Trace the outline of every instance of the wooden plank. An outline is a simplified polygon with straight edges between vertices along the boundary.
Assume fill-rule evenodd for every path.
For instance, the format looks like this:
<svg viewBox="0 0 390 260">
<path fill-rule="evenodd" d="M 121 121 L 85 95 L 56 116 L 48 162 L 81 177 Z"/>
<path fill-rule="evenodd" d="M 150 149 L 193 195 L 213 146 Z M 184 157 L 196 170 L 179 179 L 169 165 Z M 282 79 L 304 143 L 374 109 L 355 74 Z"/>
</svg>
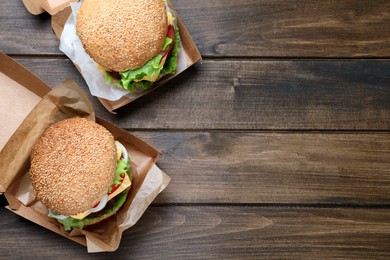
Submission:
<svg viewBox="0 0 390 260">
<path fill-rule="evenodd" d="M 214 1 L 201 0 L 196 2 L 175 0 L 174 4 L 182 18 L 186 23 L 198 46 L 203 56 L 214 57 L 224 56 L 232 57 L 236 56 L 281 57 L 389 57 L 390 51 L 390 21 L 390 2 L 385 0 L 375 0 L 368 3 L 364 0 L 355 0 L 339 1 L 335 0 L 315 1 L 299 1 L 264 0 L 236 1 L 232 0 Z"/>
<path fill-rule="evenodd" d="M 237 132 L 233 133 L 221 132 L 132 132 L 162 152 L 157 165 L 172 178 L 171 183 L 156 200 L 157 204 L 172 203 L 249 204 L 330 205 L 385 205 L 390 206 L 390 134 L 336 134 L 304 133 L 275 133 Z"/>
<path fill-rule="evenodd" d="M 191 68 L 158 89 L 136 101 L 118 110 L 118 117 L 114 118 L 100 104 L 96 98 L 91 97 L 98 115 L 124 128 L 136 129 L 224 129 L 245 130 L 249 129 L 278 130 L 298 129 L 315 130 L 390 130 L 390 61 L 363 61 L 341 60 L 326 61 L 312 60 L 278 61 L 208 60 Z M 78 72 L 68 60 L 56 59 L 16 59 L 22 64 L 53 87 L 68 77 L 74 78 L 88 93 L 86 85 Z"/>
<path fill-rule="evenodd" d="M 51 16 L 46 13 L 36 16 L 29 14 L 22 1 L 2 0 L 0 11 L 0 50 L 8 54 L 17 54 L 21 55 L 26 54 L 33 55 L 37 54 L 42 55 L 50 54 L 63 55 L 59 48 L 59 42 L 52 30 L 51 25 Z"/>
<path fill-rule="evenodd" d="M 351 134 L 291 133 L 221 132 L 134 132 L 140 137 L 159 150 L 162 154 L 158 162 L 159 166 L 172 177 L 172 181 L 165 191 L 157 198 L 158 203 L 257 203 L 344 205 L 390 205 L 390 134 Z"/>
<path fill-rule="evenodd" d="M 243 57 L 390 57 L 390 51 L 390 15 L 390 2 L 386 0 L 373 0 L 368 4 L 366 0 L 355 0 L 339 1 L 335 0 L 313 1 L 248 0 L 244 2 L 231 0 L 210 1 L 204 0 L 195 1 L 173 0 L 173 4 L 187 27 L 203 56 L 212 57 L 234 57 L 238 56 Z M 58 49 L 58 43 L 51 29 L 49 15 L 35 16 L 28 14 L 21 1 L 3 0 L 2 7 L 0 11 L 0 50 L 12 54 L 62 54 Z"/>
<path fill-rule="evenodd" d="M 234 207 L 171 206 L 167 207 L 150 207 L 135 226 L 124 233 L 120 247 L 116 252 L 110 254 L 110 257 L 123 256 L 133 259 L 192 259 L 196 258 L 219 259 L 286 259 L 342 259 L 388 259 L 390 255 L 389 247 L 390 239 L 390 209 L 357 209 L 246 207 L 240 206 Z M 2 234 L 0 238 L 0 248 L 2 257 L 21 257 L 36 259 L 46 256 L 57 258 L 87 258 L 85 248 L 71 241 L 20 218 L 4 209 L 0 209 Z M 94 254 L 94 258 L 106 258 L 108 254 Z"/>
</svg>

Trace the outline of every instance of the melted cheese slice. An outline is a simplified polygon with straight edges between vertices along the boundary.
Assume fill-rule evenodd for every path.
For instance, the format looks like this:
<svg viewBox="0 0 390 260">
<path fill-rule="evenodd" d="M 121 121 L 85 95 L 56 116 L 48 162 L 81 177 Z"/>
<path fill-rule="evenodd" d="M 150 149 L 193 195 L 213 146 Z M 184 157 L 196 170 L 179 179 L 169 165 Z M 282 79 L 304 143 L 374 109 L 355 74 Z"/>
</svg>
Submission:
<svg viewBox="0 0 390 260">
<path fill-rule="evenodd" d="M 143 78 L 138 80 L 136 79 L 132 80 L 135 82 L 139 82 L 144 80 L 147 81 L 155 82 L 158 78 L 158 75 L 154 75 L 151 77 L 150 77 L 146 75 Z M 171 12 L 167 12 L 167 16 L 168 24 L 174 25 L 174 19 L 175 19 L 172 13 Z M 163 66 L 164 65 L 167 58 L 167 55 L 165 55 L 160 62 L 159 66 Z"/>
<path fill-rule="evenodd" d="M 109 195 L 107 201 L 111 200 L 113 198 L 118 195 L 123 191 L 129 187 L 131 186 L 131 181 L 128 175 L 126 174 L 124 179 L 119 188 L 114 192 Z M 91 213 L 90 210 L 88 210 L 80 214 L 69 216 L 75 219 L 79 219 L 80 220 L 86 217 Z M 117 157 L 118 161 L 121 158 L 122 154 L 123 153 L 121 148 L 116 143 Z"/>
<path fill-rule="evenodd" d="M 168 24 L 173 24 L 174 23 L 174 19 L 175 19 L 172 13 L 171 12 L 167 12 L 167 16 Z"/>
<path fill-rule="evenodd" d="M 147 75 L 146 75 L 141 79 L 136 79 L 132 80 L 135 82 L 139 82 L 144 80 L 147 81 L 154 82 L 158 79 L 158 75 L 154 75 L 151 77 L 150 77 Z M 169 24 L 173 25 L 174 23 L 175 18 L 171 12 L 167 12 L 167 18 L 168 24 Z M 96 65 L 98 65 L 98 69 L 102 71 L 110 71 L 110 70 L 99 64 Z M 160 64 L 158 65 L 162 66 L 164 65 L 167 58 L 167 55 L 165 55 L 160 62 Z"/>
<path fill-rule="evenodd" d="M 120 187 L 113 193 L 108 196 L 108 201 L 110 200 L 121 193 L 123 191 L 129 187 L 131 186 L 131 181 L 127 174 L 126 175 Z M 75 219 L 79 219 L 80 220 L 88 216 L 91 212 L 88 210 L 84 212 L 76 215 L 72 215 L 71 217 Z"/>
</svg>

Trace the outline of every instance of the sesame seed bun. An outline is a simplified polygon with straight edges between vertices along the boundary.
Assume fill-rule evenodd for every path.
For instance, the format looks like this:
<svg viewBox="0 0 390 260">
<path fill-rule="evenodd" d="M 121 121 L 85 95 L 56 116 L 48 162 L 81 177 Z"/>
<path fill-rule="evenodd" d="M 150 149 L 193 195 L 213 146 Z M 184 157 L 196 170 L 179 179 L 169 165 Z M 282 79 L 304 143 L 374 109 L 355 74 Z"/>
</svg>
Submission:
<svg viewBox="0 0 390 260">
<path fill-rule="evenodd" d="M 91 57 L 96 62 L 106 68 L 115 71 L 120 72 L 141 67 L 148 61 L 158 54 L 161 50 L 167 34 L 167 15 L 165 6 L 162 0 L 96 0 L 84 0 L 78 12 L 76 19 L 76 30 L 83 45 L 85 50 Z"/>
<path fill-rule="evenodd" d="M 69 118 L 49 126 L 32 149 L 30 175 L 37 199 L 54 212 L 65 216 L 76 215 L 90 209 L 101 200 L 112 183 L 115 175 L 116 163 L 116 148 L 114 137 L 102 126 L 94 122 L 81 118 Z"/>
</svg>

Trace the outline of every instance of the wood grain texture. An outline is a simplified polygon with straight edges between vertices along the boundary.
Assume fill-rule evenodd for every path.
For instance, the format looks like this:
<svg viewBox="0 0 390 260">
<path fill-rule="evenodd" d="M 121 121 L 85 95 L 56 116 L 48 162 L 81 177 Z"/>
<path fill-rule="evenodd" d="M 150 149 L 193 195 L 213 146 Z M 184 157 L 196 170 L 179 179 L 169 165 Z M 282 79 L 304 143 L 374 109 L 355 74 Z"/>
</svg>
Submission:
<svg viewBox="0 0 390 260">
<path fill-rule="evenodd" d="M 223 56 L 227 57 L 242 56 L 251 57 L 255 56 L 264 57 L 389 57 L 390 43 L 390 31 L 385 28 L 390 28 L 390 2 L 385 0 L 375 0 L 368 3 L 364 0 L 354 0 L 340 1 L 334 0 L 316 1 L 296 0 L 292 1 L 272 0 L 259 1 L 254 0 L 242 2 L 233 0 L 223 1 L 213 1 L 201 0 L 196 2 L 175 0 L 174 3 L 179 13 L 187 25 L 191 34 L 195 36 L 195 40 L 201 51 L 202 55 L 213 57 Z"/>
<path fill-rule="evenodd" d="M 189 69 L 153 92 L 118 110 L 118 114 L 114 117 L 106 111 L 97 99 L 90 96 L 97 114 L 123 128 L 132 129 L 202 129 L 265 130 L 288 130 L 292 129 L 309 130 L 390 130 L 390 61 L 331 61 L 309 60 L 281 61 L 244 61 L 208 60 Z M 15 59 L 53 87 L 68 77 L 74 78 L 88 94 L 89 92 L 86 85 L 78 72 L 69 60 L 55 59 Z"/>
<path fill-rule="evenodd" d="M 376 0 L 368 2 L 364 0 L 357 0 L 339 1 L 335 0 L 315 1 L 305 1 L 295 0 L 286 2 L 280 0 L 246 1 L 244 6 L 241 1 L 226 0 L 212 1 L 202 0 L 198 1 L 172 0 L 174 5 L 189 31 L 203 56 L 212 57 L 359 57 L 389 57 L 390 45 L 390 11 L 390 2 L 385 0 Z M 0 12 L 0 50 L 10 54 L 38 54 L 43 55 L 62 54 L 58 49 L 58 42 L 51 29 L 49 21 L 50 17 L 46 14 L 38 16 L 30 15 L 24 7 L 21 1 L 3 0 Z"/>
<path fill-rule="evenodd" d="M 85 258 L 102 259 L 126 256 L 131 259 L 249 259 L 314 259 L 333 259 L 337 258 L 354 259 L 388 259 L 390 255 L 389 247 L 390 239 L 390 225 L 388 221 L 390 214 L 389 209 L 337 209 L 254 207 L 232 207 L 173 206 L 169 207 L 150 207 L 135 226 L 123 234 L 121 245 L 117 252 L 108 254 L 97 254 L 87 255 L 85 248 L 75 243 L 25 220 L 1 208 L 0 226 L 2 231 L 0 238 L 1 256 L 5 258 L 17 256 L 21 258 L 38 259 L 43 257 L 73 259 Z"/>
<path fill-rule="evenodd" d="M 0 5 L 0 51 L 7 53 L 51 86 L 55 86 L 69 77 L 73 78 L 89 96 L 97 115 L 135 134 L 159 150 L 161 155 L 157 163 L 173 180 L 156 199 L 134 227 L 124 233 L 119 249 L 115 253 L 87 254 L 86 248 L 51 232 L 4 209 L 5 199 L 0 194 L 0 259 L 87 259 L 127 258 L 137 259 L 390 259 L 390 29 L 390 0 L 326 0 L 320 1 L 298 0 L 197 1 L 171 0 L 205 59 L 171 81 L 141 99 L 120 109 L 116 115 L 112 115 L 90 94 L 84 81 L 74 66 L 58 49 L 59 42 L 52 31 L 49 14 L 36 16 L 30 15 L 19 0 L 3 0 Z"/>
<path fill-rule="evenodd" d="M 249 203 L 260 204 L 264 203 L 334 205 L 390 205 L 390 134 L 345 134 L 275 133 L 215 132 L 163 132 L 136 132 L 134 133 L 158 149 L 162 154 L 158 162 L 159 166 L 172 177 L 172 181 L 165 191 L 158 197 L 157 203 Z"/>
<path fill-rule="evenodd" d="M 58 50 L 59 42 L 52 31 L 50 23 L 52 17 L 46 13 L 36 16 L 29 13 L 21 0 L 14 1 L 12 0 L 2 0 L 0 8 L 0 50 L 7 54 L 30 55 L 48 55 L 46 54 L 64 55 Z"/>
<path fill-rule="evenodd" d="M 157 165 L 173 179 L 164 192 L 158 196 L 154 203 L 159 204 L 249 204 L 308 205 L 327 206 L 332 205 L 345 206 L 390 205 L 390 134 L 341 134 L 299 133 L 203 132 L 137 132 L 133 133 L 161 152 Z"/>
</svg>

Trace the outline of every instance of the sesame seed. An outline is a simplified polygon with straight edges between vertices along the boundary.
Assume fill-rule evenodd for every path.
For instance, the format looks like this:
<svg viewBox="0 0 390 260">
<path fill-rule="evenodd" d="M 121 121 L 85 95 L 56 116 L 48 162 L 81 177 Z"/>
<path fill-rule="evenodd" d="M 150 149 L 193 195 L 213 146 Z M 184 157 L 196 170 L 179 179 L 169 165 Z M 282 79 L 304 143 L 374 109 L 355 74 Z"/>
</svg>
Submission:
<svg viewBox="0 0 390 260">
<path fill-rule="evenodd" d="M 69 118 L 61 121 L 50 126 L 42 135 L 33 148 L 31 155 L 31 164 L 30 173 L 32 182 L 37 198 L 46 206 L 56 212 L 65 215 L 75 215 L 89 209 L 98 202 L 106 193 L 108 188 L 112 183 L 115 171 L 116 163 L 116 151 L 114 137 L 102 126 L 94 122 L 81 118 Z"/>
<path fill-rule="evenodd" d="M 96 62 L 105 67 L 115 71 L 125 71 L 129 69 L 134 69 L 142 66 L 160 52 L 167 33 L 167 15 L 165 6 L 162 0 L 135 0 L 131 1 L 125 0 L 84 0 L 76 17 L 76 29 L 86 51 Z"/>
</svg>

